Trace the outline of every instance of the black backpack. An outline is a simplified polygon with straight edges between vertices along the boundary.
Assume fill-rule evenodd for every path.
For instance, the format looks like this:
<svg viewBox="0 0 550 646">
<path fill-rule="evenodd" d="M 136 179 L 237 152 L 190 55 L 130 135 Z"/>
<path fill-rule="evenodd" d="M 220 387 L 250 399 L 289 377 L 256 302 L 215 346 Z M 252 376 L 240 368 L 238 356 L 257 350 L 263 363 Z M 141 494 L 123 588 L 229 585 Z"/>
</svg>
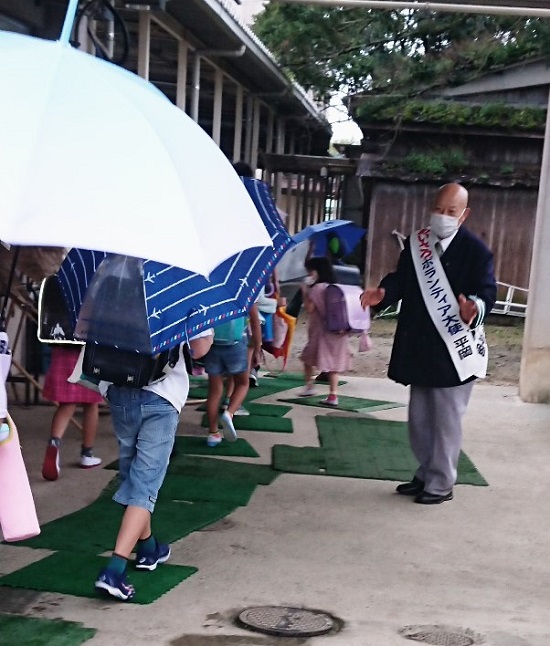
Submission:
<svg viewBox="0 0 550 646">
<path fill-rule="evenodd" d="M 104 381 L 110 382 L 115 385 L 133 388 L 139 388 L 159 381 L 165 377 L 168 371 L 166 368 L 173 369 L 179 358 L 179 346 L 162 352 L 156 356 L 92 343 L 86 343 L 83 359 L 82 372 L 87 378 L 95 382 Z"/>
</svg>

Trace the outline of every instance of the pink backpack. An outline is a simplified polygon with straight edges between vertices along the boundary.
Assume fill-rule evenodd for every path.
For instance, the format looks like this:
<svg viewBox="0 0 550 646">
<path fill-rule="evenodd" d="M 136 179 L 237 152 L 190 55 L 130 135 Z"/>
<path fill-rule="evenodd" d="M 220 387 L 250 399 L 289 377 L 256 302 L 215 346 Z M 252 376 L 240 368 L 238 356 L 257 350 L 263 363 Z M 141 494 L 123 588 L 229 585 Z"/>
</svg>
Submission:
<svg viewBox="0 0 550 646">
<path fill-rule="evenodd" d="M 363 310 L 360 303 L 360 297 L 363 289 L 354 285 L 334 284 L 329 284 L 325 291 L 325 326 L 328 331 L 335 334 L 354 333 L 362 335 L 360 350 L 370 349 L 371 343 L 368 334 L 370 327 L 370 313 L 369 308 Z"/>
</svg>

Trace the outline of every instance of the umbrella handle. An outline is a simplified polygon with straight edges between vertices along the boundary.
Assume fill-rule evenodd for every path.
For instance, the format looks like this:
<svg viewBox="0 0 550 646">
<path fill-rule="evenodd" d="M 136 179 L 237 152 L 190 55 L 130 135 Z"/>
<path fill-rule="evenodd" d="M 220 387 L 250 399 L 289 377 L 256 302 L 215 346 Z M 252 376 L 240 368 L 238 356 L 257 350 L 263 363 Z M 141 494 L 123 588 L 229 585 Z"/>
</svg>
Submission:
<svg viewBox="0 0 550 646">
<path fill-rule="evenodd" d="M 70 45 L 70 38 L 72 31 L 79 0 L 69 0 L 69 3 L 59 40 L 59 42 L 66 45 Z"/>
</svg>

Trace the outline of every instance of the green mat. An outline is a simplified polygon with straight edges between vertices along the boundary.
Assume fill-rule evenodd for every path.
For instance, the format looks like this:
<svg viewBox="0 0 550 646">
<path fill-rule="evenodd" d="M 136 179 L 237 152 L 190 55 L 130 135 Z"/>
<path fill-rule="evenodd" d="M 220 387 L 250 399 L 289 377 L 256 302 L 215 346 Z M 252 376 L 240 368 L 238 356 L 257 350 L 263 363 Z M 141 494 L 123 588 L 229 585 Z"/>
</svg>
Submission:
<svg viewBox="0 0 550 646">
<path fill-rule="evenodd" d="M 31 617 L 0 614 L 0 646 L 79 646 L 93 637 L 97 631 L 93 629 L 84 627 L 81 623 L 56 619 L 47 619 Z"/>
<path fill-rule="evenodd" d="M 234 416 L 233 421 L 236 431 L 244 431 L 249 430 L 270 432 L 293 433 L 293 427 L 292 420 L 288 418 L 265 416 L 250 415 L 248 416 Z M 205 414 L 201 422 L 201 427 L 208 427 L 208 422 Z"/>
<path fill-rule="evenodd" d="M 269 465 L 244 463 L 229 460 L 196 456 L 178 456 L 175 460 L 171 461 L 168 468 L 168 474 L 176 474 L 215 479 L 220 478 L 228 480 L 236 480 L 242 483 L 252 483 L 260 485 L 270 485 L 280 474 Z"/>
<path fill-rule="evenodd" d="M 250 415 L 259 416 L 282 417 L 292 410 L 292 406 L 277 405 L 279 404 L 249 402 L 246 407 Z"/>
<path fill-rule="evenodd" d="M 293 398 L 280 398 L 280 401 L 308 406 L 312 406 L 344 411 L 362 413 L 367 413 L 404 406 L 405 405 L 399 403 L 381 400 L 376 400 L 366 399 L 348 396 L 338 396 L 339 402 L 338 406 L 333 406 L 322 404 L 322 400 L 326 398 L 326 394 L 318 396 Z"/>
<path fill-rule="evenodd" d="M 188 456 L 177 453 L 170 461 L 167 474 L 185 475 L 206 478 L 218 478 L 265 485 L 270 484 L 279 474 L 268 465 L 259 465 L 236 462 L 220 459 L 197 456 Z M 106 469 L 116 469 L 119 462 L 115 461 L 105 466 Z"/>
<path fill-rule="evenodd" d="M 295 387 L 297 386 L 304 385 L 304 373 L 288 373 L 284 372 L 282 373 L 268 373 L 260 377 L 263 381 L 264 378 L 269 379 L 281 379 L 285 380 L 289 382 L 295 382 Z M 347 382 L 343 380 L 339 380 L 338 385 L 345 385 Z M 328 385 L 328 380 L 326 381 L 315 382 L 321 384 Z"/>
<path fill-rule="evenodd" d="M 222 502 L 232 503 L 239 506 L 247 505 L 257 485 L 251 482 L 240 482 L 236 480 L 228 480 L 220 478 L 209 478 L 180 475 L 167 475 L 159 493 L 159 501 L 166 500 L 176 500 Z"/>
<path fill-rule="evenodd" d="M 255 458 L 260 456 L 255 449 L 245 440 L 241 438 L 234 442 L 221 442 L 217 447 L 208 447 L 206 443 L 206 437 L 194 436 L 177 436 L 174 447 L 176 451 L 180 451 L 185 454 L 198 455 L 216 455 Z"/>
<path fill-rule="evenodd" d="M 93 586 L 99 571 L 108 563 L 108 557 L 86 555 L 85 559 L 80 553 L 59 552 L 0 578 L 0 586 L 6 586 L 67 594 L 84 597 L 99 597 Z M 132 603 L 145 604 L 151 603 L 196 572 L 197 568 L 186 566 L 164 564 L 156 569 L 154 573 L 129 569 L 129 581 L 137 588 Z"/>
<path fill-rule="evenodd" d="M 251 402 L 262 397 L 272 395 L 296 388 L 304 383 L 303 375 L 290 373 L 283 373 L 271 377 L 261 376 L 258 387 L 249 388 L 244 404 L 251 414 L 256 415 L 274 416 L 273 409 L 269 412 L 267 408 L 262 412 L 254 408 Z M 205 380 L 201 378 L 191 378 L 191 385 L 188 396 L 197 399 L 203 399 L 207 397 L 208 393 L 208 388 Z M 201 404 L 197 410 L 205 410 L 205 405 Z M 287 400 L 280 400 L 296 403 L 292 398 Z M 344 385 L 346 381 L 340 381 L 339 384 Z M 265 404 L 265 406 L 276 406 L 272 404 Z M 305 403 L 301 399 L 297 403 Z M 280 411 L 277 411 L 277 416 L 279 416 Z"/>
<path fill-rule="evenodd" d="M 299 378 L 294 375 L 282 375 L 275 378 L 261 378 L 258 386 L 249 389 L 245 401 L 245 407 L 247 402 L 269 395 L 295 388 L 303 382 L 303 376 Z M 190 379 L 189 398 L 202 399 L 207 398 L 208 392 L 208 388 L 206 379 Z"/>
<path fill-rule="evenodd" d="M 189 389 L 188 397 L 192 399 L 206 399 L 208 394 L 208 387 L 206 386 L 191 385 Z"/>
<path fill-rule="evenodd" d="M 257 458 L 259 455 L 253 447 L 244 439 L 240 438 L 235 442 L 223 442 L 215 447 L 208 447 L 206 444 L 206 435 L 204 436 L 176 436 L 174 446 L 174 450 L 170 458 L 171 463 L 181 459 L 185 455 L 196 455 Z M 118 460 L 114 460 L 105 466 L 106 469 L 114 470 L 118 470 L 119 466 Z M 202 426 L 208 426 L 204 422 Z"/>
<path fill-rule="evenodd" d="M 287 380 L 285 381 L 303 382 L 304 378 L 303 373 L 279 372 L 269 372 L 259 376 L 261 380 L 265 379 L 267 380 L 278 379 Z"/>
<path fill-rule="evenodd" d="M 13 544 L 20 546 L 70 552 L 97 554 L 113 549 L 123 511 L 122 507 L 106 496 L 100 496 L 96 501 L 84 508 L 43 525 L 38 536 Z M 154 532 L 165 542 L 171 543 L 193 532 L 217 521 L 234 511 L 239 506 L 233 502 L 186 501 L 164 500 L 156 505 L 153 520 Z"/>
<path fill-rule="evenodd" d="M 294 447 L 282 445 L 274 446 L 272 452 L 272 463 L 274 469 L 287 472 L 388 480 L 408 481 L 416 471 L 418 464 L 410 450 L 406 423 L 368 419 L 316 416 L 316 421 L 319 432 L 321 447 Z M 488 484 L 465 453 L 461 452 L 459 460 L 457 484 L 466 484 L 484 486 Z"/>
</svg>

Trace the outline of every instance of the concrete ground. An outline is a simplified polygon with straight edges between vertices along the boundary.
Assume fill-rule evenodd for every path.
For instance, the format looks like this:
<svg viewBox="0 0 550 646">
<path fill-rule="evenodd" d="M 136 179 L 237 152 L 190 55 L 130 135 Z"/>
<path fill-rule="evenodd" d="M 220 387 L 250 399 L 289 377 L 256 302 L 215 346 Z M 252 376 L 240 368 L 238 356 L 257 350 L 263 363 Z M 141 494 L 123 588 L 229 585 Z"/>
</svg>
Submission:
<svg viewBox="0 0 550 646">
<path fill-rule="evenodd" d="M 430 634 L 422 643 L 456 646 L 471 643 L 492 646 L 548 646 L 550 642 L 550 560 L 547 553 L 550 522 L 547 499 L 550 446 L 550 406 L 521 403 L 516 388 L 477 384 L 466 416 L 464 449 L 489 483 L 490 487 L 456 486 L 454 501 L 435 506 L 422 506 L 394 494 L 395 482 L 333 477 L 283 474 L 269 486 L 259 486 L 249 503 L 206 531 L 195 532 L 173 544 L 173 563 L 197 566 L 197 573 L 152 604 L 144 605 L 0 588 L 0 612 L 77 621 L 98 631 L 89 646 L 158 646 L 263 646 L 286 643 L 319 646 L 402 646 L 413 643 L 402 634 L 406 627 L 425 627 Z M 40 520 L 42 524 L 91 503 L 113 475 L 101 468 L 84 471 L 76 468 L 80 434 L 70 428 L 63 446 L 61 478 L 54 483 L 43 481 L 40 471 L 53 408 L 13 406 L 10 410 L 17 424 Z M 265 605 L 297 606 L 326 611 L 344 622 L 339 632 L 301 640 L 271 637 L 241 629 L 234 619 L 245 608 Z M 320 409 L 296 405 L 290 414 L 294 422 L 294 435 L 246 431 L 241 434 L 259 451 L 261 459 L 243 461 L 270 463 L 271 445 L 319 446 L 313 417 Z M 341 394 L 407 403 L 408 390 L 385 379 L 349 378 Z M 0 545 L 0 574 L 6 574 L 43 557 L 45 552 L 11 545 Z M 106 464 L 117 456 L 109 415 L 102 414 L 96 448 Z M 200 414 L 192 407 L 184 408 L 180 432 L 198 431 Z M 406 407 L 375 413 L 378 418 L 405 421 Z M 0 643 L 12 646 L 8 636 L 0 636 Z M 276 395 L 262 401 L 277 401 Z"/>
</svg>

